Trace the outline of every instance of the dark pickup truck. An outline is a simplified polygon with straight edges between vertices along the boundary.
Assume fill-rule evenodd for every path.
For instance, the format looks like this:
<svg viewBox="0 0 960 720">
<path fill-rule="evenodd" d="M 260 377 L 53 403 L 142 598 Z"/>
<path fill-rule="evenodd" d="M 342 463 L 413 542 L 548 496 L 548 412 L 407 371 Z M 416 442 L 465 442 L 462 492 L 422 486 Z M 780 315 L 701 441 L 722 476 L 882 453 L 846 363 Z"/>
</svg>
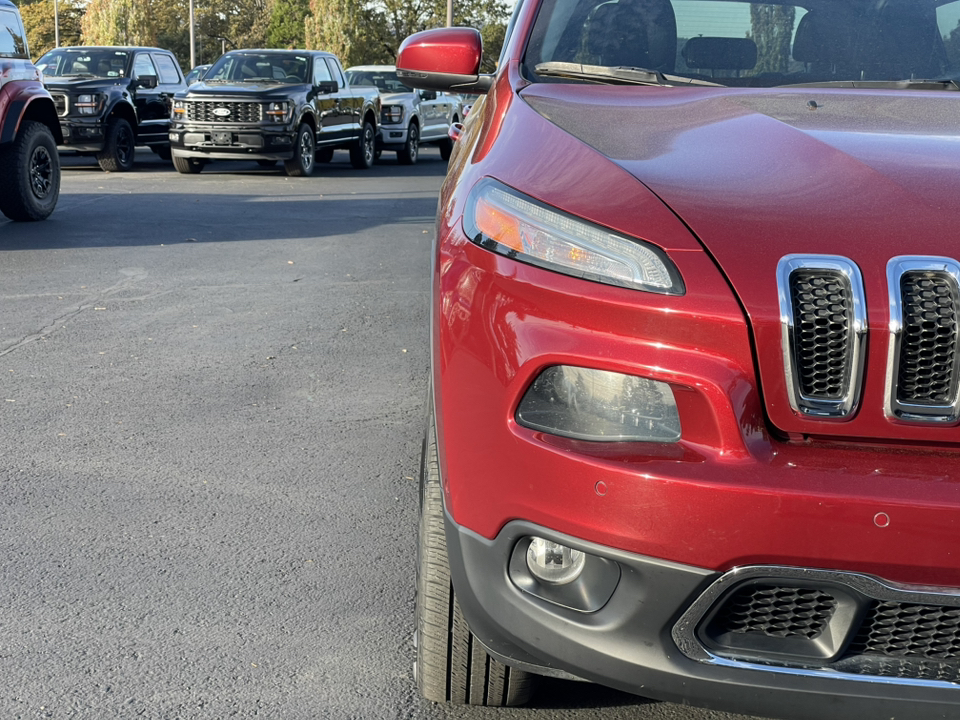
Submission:
<svg viewBox="0 0 960 720">
<path fill-rule="evenodd" d="M 345 77 L 339 60 L 329 53 L 300 50 L 254 50 L 232 51 L 224 55 L 208 70 L 203 79 L 174 98 L 172 124 L 169 135 L 174 165 L 180 173 L 198 173 L 209 160 L 255 160 L 265 167 L 282 161 L 289 176 L 310 176 L 317 162 L 329 162 L 335 148 L 349 149 L 352 165 L 360 169 L 369 168 L 374 163 L 381 101 L 375 88 L 351 88 Z"/>
<path fill-rule="evenodd" d="M 186 86 L 182 72 L 172 52 L 152 47 L 66 47 L 55 49 L 42 56 L 37 64 L 43 73 L 45 84 L 56 104 L 63 136 L 61 149 L 95 155 L 101 168 L 109 172 L 129 171 L 133 168 L 135 145 L 147 145 L 161 158 L 170 159 L 168 136 L 172 96 Z"/>
</svg>

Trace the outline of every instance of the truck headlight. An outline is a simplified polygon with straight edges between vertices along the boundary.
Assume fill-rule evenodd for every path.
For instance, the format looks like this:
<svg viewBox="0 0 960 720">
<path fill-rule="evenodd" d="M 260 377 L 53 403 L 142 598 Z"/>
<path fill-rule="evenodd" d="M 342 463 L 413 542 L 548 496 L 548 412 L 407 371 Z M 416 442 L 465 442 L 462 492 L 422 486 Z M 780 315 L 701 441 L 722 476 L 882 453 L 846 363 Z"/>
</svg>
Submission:
<svg viewBox="0 0 960 720">
<path fill-rule="evenodd" d="M 663 251 L 643 241 L 621 235 L 550 207 L 490 178 L 485 178 L 471 191 L 463 220 L 464 230 L 472 241 L 483 247 L 511 258 L 550 270 L 597 282 L 670 295 L 682 295 L 686 291 L 679 273 Z"/>
<path fill-rule="evenodd" d="M 174 121 L 178 120 L 182 120 L 186 118 L 186 103 L 182 100 L 174 100 L 172 106 L 172 118 Z"/>
<path fill-rule="evenodd" d="M 271 102 L 266 104 L 265 113 L 268 120 L 277 123 L 281 123 L 286 122 L 290 105 L 286 100 L 281 102 Z"/>
<path fill-rule="evenodd" d="M 399 105 L 387 105 L 382 108 L 381 115 L 381 122 L 385 124 L 396 124 L 403 121 L 404 113 L 403 107 Z"/>
<path fill-rule="evenodd" d="M 82 94 L 78 96 L 75 105 L 79 114 L 84 115 L 94 115 L 98 114 L 101 100 L 101 95 L 97 93 L 91 94 Z"/>
</svg>

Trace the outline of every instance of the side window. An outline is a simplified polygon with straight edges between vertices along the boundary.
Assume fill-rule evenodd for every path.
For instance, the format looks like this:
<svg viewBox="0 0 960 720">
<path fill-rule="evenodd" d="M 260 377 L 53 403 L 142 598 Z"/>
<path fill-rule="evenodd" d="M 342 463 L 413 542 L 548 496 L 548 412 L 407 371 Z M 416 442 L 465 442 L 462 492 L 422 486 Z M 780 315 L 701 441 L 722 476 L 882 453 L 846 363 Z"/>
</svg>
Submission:
<svg viewBox="0 0 960 720">
<path fill-rule="evenodd" d="M 953 2 L 939 6 L 936 10 L 938 27 L 944 43 L 949 64 L 953 68 L 960 66 L 960 2 Z"/>
<path fill-rule="evenodd" d="M 28 58 L 26 39 L 20 19 L 16 13 L 4 10 L 0 12 L 0 57 Z"/>
<path fill-rule="evenodd" d="M 322 57 L 316 57 L 314 60 L 314 84 L 331 81 L 332 77 L 330 73 L 327 65 Z"/>
<path fill-rule="evenodd" d="M 162 54 L 153 54 L 153 58 L 159 71 L 159 82 L 163 84 L 177 84 L 181 82 L 181 76 L 176 63 L 170 56 Z"/>
<path fill-rule="evenodd" d="M 337 62 L 330 58 L 327 58 L 326 61 L 329 66 L 333 79 L 337 81 L 340 88 L 346 87 L 346 82 Z"/>
<path fill-rule="evenodd" d="M 139 78 L 145 76 L 159 76 L 153 62 L 148 53 L 141 53 L 136 56 L 134 66 L 134 78 Z"/>
</svg>

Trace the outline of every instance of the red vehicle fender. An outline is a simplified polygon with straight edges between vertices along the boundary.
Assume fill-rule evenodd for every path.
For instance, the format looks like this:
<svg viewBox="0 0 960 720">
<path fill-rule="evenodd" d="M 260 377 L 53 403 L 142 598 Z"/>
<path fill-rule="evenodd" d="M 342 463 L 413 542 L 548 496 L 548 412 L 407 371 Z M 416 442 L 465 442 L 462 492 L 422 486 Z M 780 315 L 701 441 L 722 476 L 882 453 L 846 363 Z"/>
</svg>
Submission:
<svg viewBox="0 0 960 720">
<path fill-rule="evenodd" d="M 58 144 L 62 143 L 62 136 L 58 120 L 49 95 L 39 80 L 13 80 L 4 83 L 0 88 L 0 144 L 10 142 L 15 138 L 22 120 L 34 103 L 47 104 L 41 113 L 35 113 L 40 118 L 45 120 L 50 127 Z M 4 79 L 5 69 L 0 68 L 0 80 Z"/>
</svg>

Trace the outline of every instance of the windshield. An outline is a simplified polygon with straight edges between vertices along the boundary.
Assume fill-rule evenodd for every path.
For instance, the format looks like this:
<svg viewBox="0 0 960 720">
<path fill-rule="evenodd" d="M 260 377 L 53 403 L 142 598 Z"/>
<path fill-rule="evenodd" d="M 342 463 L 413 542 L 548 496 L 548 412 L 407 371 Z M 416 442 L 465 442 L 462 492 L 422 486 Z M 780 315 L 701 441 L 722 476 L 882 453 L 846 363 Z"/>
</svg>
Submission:
<svg viewBox="0 0 960 720">
<path fill-rule="evenodd" d="M 72 76 L 114 78 L 126 77 L 129 53 L 111 48 L 89 49 L 73 50 L 60 49 L 52 51 L 42 56 L 37 65 L 46 77 L 68 77 Z"/>
<path fill-rule="evenodd" d="M 347 70 L 346 73 L 350 84 L 354 86 L 375 86 L 380 91 L 384 93 L 398 93 L 413 92 L 413 89 L 405 85 L 399 80 L 395 71 L 389 70 L 378 70 L 374 71 L 358 70 Z"/>
<path fill-rule="evenodd" d="M 310 64 L 308 56 L 285 53 L 252 53 L 240 52 L 223 55 L 203 76 L 203 82 L 258 82 L 281 83 L 306 83 L 309 76 L 308 72 Z"/>
<path fill-rule="evenodd" d="M 524 62 L 524 74 L 533 81 L 560 82 L 598 81 L 595 74 L 579 78 L 569 64 L 608 68 L 625 67 L 640 68 L 660 73 L 669 84 L 680 78 L 732 86 L 769 87 L 795 84 L 881 81 L 947 80 L 960 78 L 960 1 L 940 3 L 926 0 L 805 0 L 806 4 L 760 4 L 728 0 L 545 0 L 538 15 Z"/>
</svg>

